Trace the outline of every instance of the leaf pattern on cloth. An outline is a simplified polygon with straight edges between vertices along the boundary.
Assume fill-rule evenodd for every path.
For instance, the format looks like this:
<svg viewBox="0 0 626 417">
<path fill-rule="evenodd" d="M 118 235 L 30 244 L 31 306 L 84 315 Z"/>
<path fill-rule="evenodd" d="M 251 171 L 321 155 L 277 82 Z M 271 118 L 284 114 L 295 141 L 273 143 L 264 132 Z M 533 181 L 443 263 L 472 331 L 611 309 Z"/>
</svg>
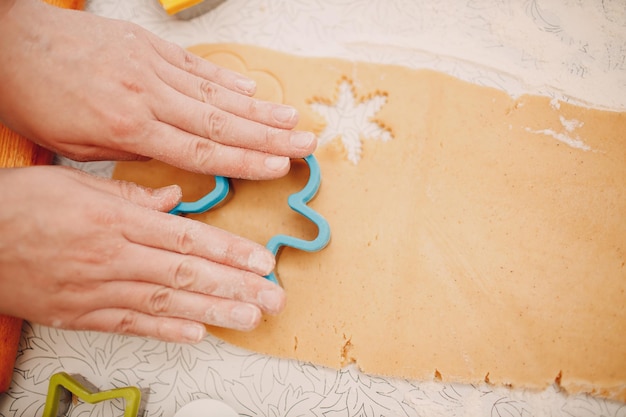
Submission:
<svg viewBox="0 0 626 417">
<path fill-rule="evenodd" d="M 492 417 L 537 415 L 554 416 L 566 415 L 581 417 L 607 416 L 626 417 L 626 405 L 583 395 L 568 397 L 555 387 L 540 393 L 511 390 L 483 385 L 446 384 L 432 381 L 418 382 L 364 375 L 353 365 L 337 371 L 302 362 L 264 356 L 228 344 L 211 336 L 198 345 L 179 345 L 141 338 L 89 332 L 66 331 L 25 323 L 13 382 L 8 392 L 0 397 L 0 417 L 29 417 L 42 414 L 49 378 L 58 371 L 81 375 L 99 390 L 125 386 L 138 386 L 147 397 L 145 411 L 141 417 L 170 417 L 185 404 L 202 397 L 222 400 L 243 416 L 295 417 L 382 416 L 406 417 L 483 415 Z M 110 417 L 122 415 L 123 404 L 117 400 L 93 405 L 79 402 L 71 406 L 69 416 Z"/>
</svg>

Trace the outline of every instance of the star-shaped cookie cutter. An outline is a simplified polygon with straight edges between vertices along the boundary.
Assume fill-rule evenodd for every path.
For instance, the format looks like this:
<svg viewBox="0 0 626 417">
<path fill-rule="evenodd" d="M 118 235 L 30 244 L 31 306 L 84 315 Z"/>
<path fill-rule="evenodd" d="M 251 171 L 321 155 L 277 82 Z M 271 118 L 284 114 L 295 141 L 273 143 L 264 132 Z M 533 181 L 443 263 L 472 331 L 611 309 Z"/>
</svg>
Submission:
<svg viewBox="0 0 626 417">
<path fill-rule="evenodd" d="M 309 178 L 304 188 L 288 197 L 288 204 L 292 210 L 300 214 L 315 224 L 319 230 L 316 238 L 312 240 L 307 240 L 286 235 L 280 234 L 273 236 L 265 246 L 276 256 L 281 248 L 285 246 L 308 252 L 314 252 L 322 250 L 330 242 L 330 227 L 326 219 L 307 205 L 318 192 L 321 182 L 321 173 L 319 165 L 313 154 L 303 158 L 309 168 Z M 215 176 L 216 185 L 214 189 L 202 198 L 194 202 L 182 202 L 169 212 L 172 214 L 196 214 L 205 212 L 213 208 L 222 202 L 230 191 L 228 179 L 224 177 Z M 273 270 L 266 278 L 279 285 L 276 274 Z"/>
</svg>

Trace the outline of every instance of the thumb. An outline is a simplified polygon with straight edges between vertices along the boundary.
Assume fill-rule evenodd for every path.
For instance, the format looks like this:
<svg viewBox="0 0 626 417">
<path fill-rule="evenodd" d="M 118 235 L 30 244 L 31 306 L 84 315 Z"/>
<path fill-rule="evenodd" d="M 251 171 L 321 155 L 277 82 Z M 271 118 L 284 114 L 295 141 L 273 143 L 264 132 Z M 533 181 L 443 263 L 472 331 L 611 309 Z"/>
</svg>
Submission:
<svg viewBox="0 0 626 417">
<path fill-rule="evenodd" d="M 133 203 L 143 207 L 163 212 L 167 212 L 173 209 L 182 199 L 182 189 L 177 185 L 172 185 L 156 189 L 145 187 L 132 183 L 120 181 L 120 186 L 122 189 L 120 195 L 124 198 Z"/>
<path fill-rule="evenodd" d="M 141 186 L 131 182 L 99 177 L 74 169 L 67 169 L 65 173 L 87 186 L 122 198 L 130 202 L 143 207 L 163 212 L 171 211 L 182 199 L 182 191 L 179 185 L 172 185 L 160 188 L 152 188 Z"/>
</svg>

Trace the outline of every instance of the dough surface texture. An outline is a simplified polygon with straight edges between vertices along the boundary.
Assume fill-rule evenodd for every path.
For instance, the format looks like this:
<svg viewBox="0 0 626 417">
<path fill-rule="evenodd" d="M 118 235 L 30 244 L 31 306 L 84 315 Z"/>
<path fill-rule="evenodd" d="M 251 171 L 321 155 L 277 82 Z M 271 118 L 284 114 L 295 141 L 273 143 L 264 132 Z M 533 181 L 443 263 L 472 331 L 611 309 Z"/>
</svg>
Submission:
<svg viewBox="0 0 626 417">
<path fill-rule="evenodd" d="M 340 368 L 354 362 L 366 373 L 422 380 L 432 379 L 542 389 L 557 381 L 567 392 L 586 392 L 626 401 L 626 113 L 595 110 L 537 96 L 510 97 L 501 91 L 464 82 L 438 72 L 334 59 L 297 57 L 255 47 L 231 44 L 193 46 L 192 51 L 214 62 L 251 76 L 259 84 L 257 97 L 291 104 L 300 110 L 300 128 L 318 133 L 321 144 L 315 154 L 321 166 L 322 186 L 310 206 L 329 220 L 332 236 L 329 246 L 317 254 L 284 249 L 278 257 L 277 274 L 289 297 L 284 314 L 266 318 L 260 327 L 249 334 L 211 328 L 211 332 L 231 343 L 266 354 Z M 233 194 L 222 207 L 192 217 L 265 244 L 274 234 L 281 233 L 312 239 L 317 230 L 286 206 L 286 197 L 304 186 L 308 173 L 306 165 L 294 160 L 292 171 L 284 179 L 260 182 L 232 180 Z M 187 201 L 198 199 L 212 189 L 213 179 L 154 162 L 118 162 L 114 177 L 152 186 L 180 183 Z"/>
</svg>

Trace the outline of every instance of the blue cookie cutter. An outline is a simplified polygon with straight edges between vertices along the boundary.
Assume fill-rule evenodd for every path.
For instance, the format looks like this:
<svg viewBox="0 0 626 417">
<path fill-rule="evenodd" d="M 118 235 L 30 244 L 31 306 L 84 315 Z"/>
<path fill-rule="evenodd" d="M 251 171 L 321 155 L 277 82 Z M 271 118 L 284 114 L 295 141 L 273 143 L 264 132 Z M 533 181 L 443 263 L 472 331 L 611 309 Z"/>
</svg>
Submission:
<svg viewBox="0 0 626 417">
<path fill-rule="evenodd" d="M 288 246 L 302 251 L 313 252 L 320 251 L 330 242 L 330 227 L 326 219 L 306 204 L 318 193 L 321 182 L 321 173 L 319 165 L 316 159 L 312 154 L 302 159 L 309 165 L 309 179 L 304 188 L 288 197 L 288 204 L 290 208 L 314 223 L 318 229 L 318 236 L 312 240 L 306 240 L 282 234 L 274 235 L 265 246 L 276 256 L 281 247 Z M 229 193 L 229 184 L 227 178 L 216 176 L 216 187 L 201 199 L 194 202 L 182 202 L 169 212 L 172 214 L 201 213 L 210 210 L 222 202 Z M 278 285 L 278 280 L 273 270 L 266 278 Z"/>
<path fill-rule="evenodd" d="M 170 211 L 170 214 L 196 214 L 205 212 L 221 203 L 227 196 L 229 192 L 229 183 L 227 178 L 220 176 L 216 176 L 215 179 L 216 184 L 213 190 L 200 199 L 194 202 L 182 202 L 180 203 Z"/>
</svg>

